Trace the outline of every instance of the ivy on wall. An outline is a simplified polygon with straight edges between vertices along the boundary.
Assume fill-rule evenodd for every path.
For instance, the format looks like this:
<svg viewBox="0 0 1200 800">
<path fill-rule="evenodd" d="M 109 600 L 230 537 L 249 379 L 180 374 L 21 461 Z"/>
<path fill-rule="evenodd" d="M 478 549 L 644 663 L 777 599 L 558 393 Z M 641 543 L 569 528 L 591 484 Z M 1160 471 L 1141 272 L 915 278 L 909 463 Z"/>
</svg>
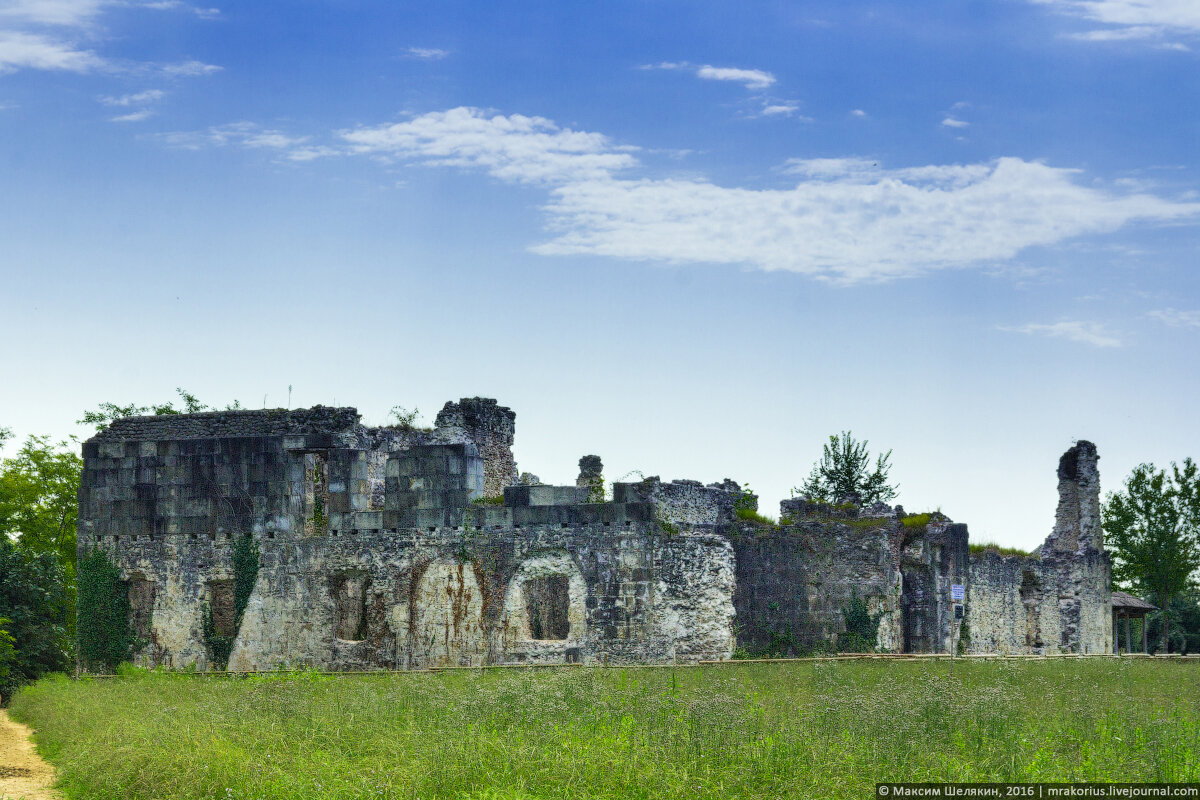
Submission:
<svg viewBox="0 0 1200 800">
<path fill-rule="evenodd" d="M 215 622 L 211 605 L 205 605 L 203 635 L 213 663 L 218 669 L 226 668 L 248 601 L 257 579 L 260 560 L 260 552 L 256 541 L 250 536 L 241 536 L 234 540 L 232 558 L 234 577 L 233 587 L 234 619 L 232 633 L 226 634 L 218 631 Z"/>
<path fill-rule="evenodd" d="M 133 638 L 129 625 L 130 609 L 127 584 L 121 579 L 120 570 L 105 551 L 95 547 L 80 559 L 77 566 L 78 602 L 77 635 L 80 661 L 85 670 L 114 672 L 117 665 L 131 657 Z"/>
</svg>

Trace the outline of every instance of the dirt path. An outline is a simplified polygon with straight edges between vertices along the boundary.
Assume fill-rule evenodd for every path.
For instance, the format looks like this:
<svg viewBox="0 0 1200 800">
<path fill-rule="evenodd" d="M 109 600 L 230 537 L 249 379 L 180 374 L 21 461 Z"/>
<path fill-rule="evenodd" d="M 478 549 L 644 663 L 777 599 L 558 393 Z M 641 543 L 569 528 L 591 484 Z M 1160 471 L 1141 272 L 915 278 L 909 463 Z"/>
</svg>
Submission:
<svg viewBox="0 0 1200 800">
<path fill-rule="evenodd" d="M 50 788 L 55 778 L 54 769 L 36 753 L 30 736 L 31 732 L 27 726 L 12 721 L 4 710 L 0 710 L 0 797 L 4 800 L 61 800 L 61 795 Z"/>
</svg>

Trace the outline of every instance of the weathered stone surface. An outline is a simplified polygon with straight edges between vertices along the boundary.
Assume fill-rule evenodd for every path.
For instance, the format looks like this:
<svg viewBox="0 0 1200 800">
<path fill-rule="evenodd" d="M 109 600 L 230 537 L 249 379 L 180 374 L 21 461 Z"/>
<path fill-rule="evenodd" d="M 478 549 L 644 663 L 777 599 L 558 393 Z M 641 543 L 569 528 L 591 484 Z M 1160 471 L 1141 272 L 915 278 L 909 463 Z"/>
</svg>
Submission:
<svg viewBox="0 0 1200 800">
<path fill-rule="evenodd" d="M 850 603 L 861 598 L 879 625 L 875 645 L 893 651 L 946 652 L 957 635 L 970 652 L 1103 652 L 1111 647 L 1109 569 L 1099 527 L 1097 458 L 1094 446 L 1082 441 L 1065 454 L 1059 468 L 1060 501 L 1054 530 L 1033 558 L 969 555 L 967 527 L 935 514 L 925 525 L 905 524 L 902 508 L 829 506 L 798 498 L 781 504 L 782 527 L 737 518 L 738 509 L 756 510 L 758 502 L 731 480 L 615 483 L 612 501 L 603 501 L 600 458 L 584 457 L 578 486 L 545 486 L 530 476 L 518 481 L 512 450 L 515 414 L 491 400 L 472 398 L 445 405 L 435 430 L 363 427 L 354 408 L 226 412 L 119 420 L 85 444 L 78 536 L 80 553 L 99 547 L 111 554 L 128 582 L 133 632 L 141 643 L 137 659 L 151 665 L 210 667 L 214 658 L 205 633 L 235 636 L 228 667 L 241 670 L 304 666 L 338 669 L 405 668 L 482 664 L 684 662 L 731 657 L 735 643 L 751 651 L 795 652 L 838 645 Z M 239 622 L 234 604 L 234 546 L 241 537 L 253 537 L 261 554 L 255 585 Z M 967 586 L 966 620 L 959 630 L 950 593 L 953 583 Z"/>
</svg>

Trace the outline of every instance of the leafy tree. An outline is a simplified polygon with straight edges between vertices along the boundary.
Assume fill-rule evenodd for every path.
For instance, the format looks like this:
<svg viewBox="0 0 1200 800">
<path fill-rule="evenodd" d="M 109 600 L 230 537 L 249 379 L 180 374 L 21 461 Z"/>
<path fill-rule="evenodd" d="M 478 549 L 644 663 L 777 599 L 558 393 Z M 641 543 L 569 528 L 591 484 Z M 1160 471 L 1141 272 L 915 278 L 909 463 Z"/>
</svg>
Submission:
<svg viewBox="0 0 1200 800">
<path fill-rule="evenodd" d="M 0 693 L 7 699 L 16 687 L 36 679 L 45 673 L 67 669 L 70 665 L 68 624 L 69 602 L 64 573 L 58 560 L 50 553 L 40 553 L 0 535 L 0 618 L 7 620 L 2 626 L 10 639 L 11 651 L 5 656 L 0 653 L 0 661 L 8 661 L 0 670 L 8 673 L 0 676 Z M 0 651 L 8 650 L 0 643 Z"/>
<path fill-rule="evenodd" d="M 105 430 L 115 419 L 133 416 L 148 415 L 170 415 L 213 411 L 213 407 L 204 404 L 194 395 L 178 386 L 176 390 L 182 405 L 177 409 L 173 402 L 143 406 L 132 404 L 122 406 L 112 403 L 102 403 L 97 409 L 85 411 L 82 418 L 76 422 L 82 425 L 94 425 L 97 431 Z M 230 405 L 226 406 L 226 410 L 236 410 L 242 408 L 239 401 L 235 400 Z"/>
<path fill-rule="evenodd" d="M 17 540 L 35 552 L 53 553 L 63 566 L 69 585 L 73 585 L 76 540 L 77 496 L 83 462 L 76 451 L 77 441 L 73 438 L 53 444 L 48 436 L 30 435 L 14 457 L 0 461 L 0 535 Z"/>
<path fill-rule="evenodd" d="M 824 502 L 843 502 L 856 499 L 864 504 L 887 501 L 896 497 L 898 486 L 888 483 L 891 450 L 878 456 L 872 471 L 867 441 L 857 442 L 848 430 L 838 435 L 830 435 L 828 443 L 823 446 L 823 456 L 820 462 L 815 463 L 809 476 L 802 487 L 796 491 L 803 493 L 813 500 Z"/>
<path fill-rule="evenodd" d="M 1121 491 L 1108 494 L 1102 509 L 1102 524 L 1108 547 L 1113 557 L 1113 575 L 1118 582 L 1149 598 L 1164 610 L 1168 610 L 1174 599 L 1195 583 L 1194 573 L 1200 566 L 1200 475 L 1194 462 L 1188 457 L 1181 468 L 1172 462 L 1170 475 L 1148 463 L 1136 466 Z M 1160 634 L 1160 647 L 1165 653 L 1169 641 L 1170 615 L 1164 611 Z"/>
</svg>

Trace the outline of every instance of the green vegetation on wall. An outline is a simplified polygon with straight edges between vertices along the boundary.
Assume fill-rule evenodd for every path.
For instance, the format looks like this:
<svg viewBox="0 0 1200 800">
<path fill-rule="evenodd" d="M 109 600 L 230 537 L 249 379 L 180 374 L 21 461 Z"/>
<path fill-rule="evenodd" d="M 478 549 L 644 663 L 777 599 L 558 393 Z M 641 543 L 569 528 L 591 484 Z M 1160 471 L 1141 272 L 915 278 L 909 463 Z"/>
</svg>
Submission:
<svg viewBox="0 0 1200 800">
<path fill-rule="evenodd" d="M 122 662 L 130 659 L 133 643 L 129 622 L 130 609 L 127 584 L 121 579 L 120 570 L 105 551 L 95 547 L 78 561 L 78 612 L 77 629 L 79 658 L 85 670 L 111 672 Z"/>
<path fill-rule="evenodd" d="M 878 629 L 882 614 L 871 615 L 866 600 L 853 593 L 849 603 L 843 610 L 846 629 L 844 633 L 838 637 L 838 651 L 843 652 L 872 652 L 876 648 Z"/>
<path fill-rule="evenodd" d="M 260 560 L 260 552 L 256 541 L 250 535 L 235 538 L 233 546 L 232 559 L 234 575 L 233 595 L 234 605 L 234 618 L 232 634 L 225 634 L 218 632 L 211 605 L 206 606 L 204 614 L 204 636 L 213 664 L 223 670 L 226 666 L 249 599 L 257 579 Z"/>
</svg>

